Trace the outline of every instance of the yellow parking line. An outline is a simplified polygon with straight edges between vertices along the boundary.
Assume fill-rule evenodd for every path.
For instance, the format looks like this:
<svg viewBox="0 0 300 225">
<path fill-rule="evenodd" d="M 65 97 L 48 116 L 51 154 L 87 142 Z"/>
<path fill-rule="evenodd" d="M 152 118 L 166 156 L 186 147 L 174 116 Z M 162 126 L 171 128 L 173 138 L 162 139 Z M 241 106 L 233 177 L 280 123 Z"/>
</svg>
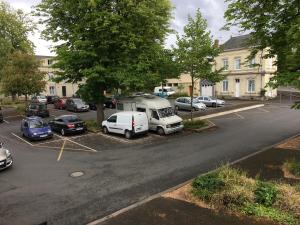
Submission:
<svg viewBox="0 0 300 225">
<path fill-rule="evenodd" d="M 61 148 L 60 152 L 58 156 L 57 161 L 60 161 L 61 157 L 63 153 L 66 142 L 66 139 L 65 139 Z"/>
<path fill-rule="evenodd" d="M 30 146 L 34 146 L 34 145 L 24 139 L 20 137 L 14 133 L 11 133 L 12 135 L 26 143 L 30 145 Z"/>
</svg>

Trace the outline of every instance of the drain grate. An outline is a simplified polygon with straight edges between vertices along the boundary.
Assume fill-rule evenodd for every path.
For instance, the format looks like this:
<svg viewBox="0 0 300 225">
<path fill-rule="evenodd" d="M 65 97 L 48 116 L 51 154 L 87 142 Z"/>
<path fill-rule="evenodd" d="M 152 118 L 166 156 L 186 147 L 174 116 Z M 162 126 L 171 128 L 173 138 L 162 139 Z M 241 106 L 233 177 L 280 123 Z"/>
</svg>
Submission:
<svg viewBox="0 0 300 225">
<path fill-rule="evenodd" d="M 84 172 L 80 171 L 75 171 L 77 172 L 73 172 L 69 175 L 74 178 L 80 177 L 84 175 Z"/>
</svg>

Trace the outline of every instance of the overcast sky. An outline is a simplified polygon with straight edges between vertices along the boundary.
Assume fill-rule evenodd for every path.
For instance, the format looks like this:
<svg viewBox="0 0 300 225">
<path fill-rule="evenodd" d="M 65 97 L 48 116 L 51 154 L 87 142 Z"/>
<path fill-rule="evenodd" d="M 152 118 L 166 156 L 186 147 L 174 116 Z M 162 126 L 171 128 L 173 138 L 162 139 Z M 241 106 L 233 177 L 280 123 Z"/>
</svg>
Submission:
<svg viewBox="0 0 300 225">
<path fill-rule="evenodd" d="M 220 28 L 224 25 L 224 21 L 223 17 L 226 6 L 225 2 L 222 0 L 170 0 L 174 3 L 175 8 L 173 12 L 172 28 L 181 34 L 184 26 L 186 25 L 188 15 L 193 16 L 198 8 L 200 8 L 201 12 L 208 22 L 208 27 L 212 34 L 215 39 L 219 39 L 222 43 L 232 36 L 236 36 L 239 34 L 236 32 L 220 31 Z M 35 50 L 36 54 L 43 55 L 53 55 L 50 50 L 51 46 L 51 43 L 41 39 L 38 30 L 35 34 L 30 36 L 30 38 L 36 46 Z M 31 12 L 31 7 L 39 3 L 42 0 L 6 0 L 10 5 L 16 9 L 21 9 L 27 13 Z M 176 38 L 175 35 L 170 35 L 166 41 L 166 45 L 170 46 L 175 43 Z"/>
</svg>

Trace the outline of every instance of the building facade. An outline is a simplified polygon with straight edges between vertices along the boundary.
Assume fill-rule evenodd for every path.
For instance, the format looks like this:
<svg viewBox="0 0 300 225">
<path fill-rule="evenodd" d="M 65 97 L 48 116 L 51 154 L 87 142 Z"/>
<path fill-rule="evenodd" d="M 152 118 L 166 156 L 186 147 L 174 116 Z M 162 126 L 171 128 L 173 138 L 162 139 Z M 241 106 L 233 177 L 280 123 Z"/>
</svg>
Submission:
<svg viewBox="0 0 300 225">
<path fill-rule="evenodd" d="M 277 69 L 273 64 L 275 60 L 274 58 L 269 58 L 265 59 L 262 57 L 266 52 L 259 52 L 253 59 L 249 60 L 247 59 L 250 54 L 250 49 L 247 45 L 248 43 L 249 35 L 242 35 L 244 36 L 232 37 L 222 45 L 223 52 L 215 59 L 215 69 L 219 69 L 223 68 L 223 74 L 227 77 L 219 83 L 214 84 L 206 80 L 197 81 L 194 95 L 215 96 L 225 98 L 244 98 L 246 99 L 259 98 L 263 96 L 273 98 L 277 96 L 277 90 L 265 86 L 273 76 Z M 179 79 L 167 79 L 168 86 L 172 86 L 176 91 L 176 87 L 182 85 L 185 93 L 190 94 L 189 88 L 191 87 L 191 77 L 187 74 L 182 74 Z"/>
<path fill-rule="evenodd" d="M 78 89 L 78 84 L 75 84 L 63 82 L 56 83 L 51 79 L 55 77 L 55 72 L 56 70 L 52 68 L 53 62 L 53 58 L 55 57 L 47 56 L 36 56 L 39 61 L 41 62 L 40 67 L 39 69 L 46 74 L 45 77 L 46 83 L 47 81 L 46 86 L 44 91 L 42 94 L 51 96 L 56 95 L 62 97 L 71 97 L 77 93 Z"/>
</svg>

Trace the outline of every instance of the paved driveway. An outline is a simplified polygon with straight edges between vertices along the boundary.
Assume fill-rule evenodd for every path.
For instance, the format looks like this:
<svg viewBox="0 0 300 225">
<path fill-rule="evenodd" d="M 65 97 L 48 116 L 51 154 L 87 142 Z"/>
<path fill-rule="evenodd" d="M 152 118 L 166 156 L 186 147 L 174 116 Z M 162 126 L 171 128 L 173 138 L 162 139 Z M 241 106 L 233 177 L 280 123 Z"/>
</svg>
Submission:
<svg viewBox="0 0 300 225">
<path fill-rule="evenodd" d="M 232 161 L 300 132 L 300 111 L 291 110 L 288 105 L 272 104 L 259 109 L 251 110 L 212 119 L 219 128 L 217 130 L 187 135 L 174 135 L 158 141 L 124 143 L 111 140 L 113 144 L 109 145 L 109 140 L 105 139 L 101 142 L 95 142 L 95 138 L 102 138 L 91 136 L 91 140 L 81 137 L 72 140 L 98 151 L 65 151 L 60 161 L 57 161 L 59 150 L 31 146 L 11 134 L 19 129 L 19 121 L 0 125 L 0 140 L 12 151 L 15 161 L 14 168 L 0 172 L 0 214 L 0 224 L 7 225 L 39 224 L 46 221 L 50 224 L 69 225 L 84 224 L 107 215 L 126 206 L 185 181 L 199 174 L 214 168 L 221 163 Z M 71 172 L 82 171 L 84 175 L 76 178 L 70 177 Z"/>
</svg>

